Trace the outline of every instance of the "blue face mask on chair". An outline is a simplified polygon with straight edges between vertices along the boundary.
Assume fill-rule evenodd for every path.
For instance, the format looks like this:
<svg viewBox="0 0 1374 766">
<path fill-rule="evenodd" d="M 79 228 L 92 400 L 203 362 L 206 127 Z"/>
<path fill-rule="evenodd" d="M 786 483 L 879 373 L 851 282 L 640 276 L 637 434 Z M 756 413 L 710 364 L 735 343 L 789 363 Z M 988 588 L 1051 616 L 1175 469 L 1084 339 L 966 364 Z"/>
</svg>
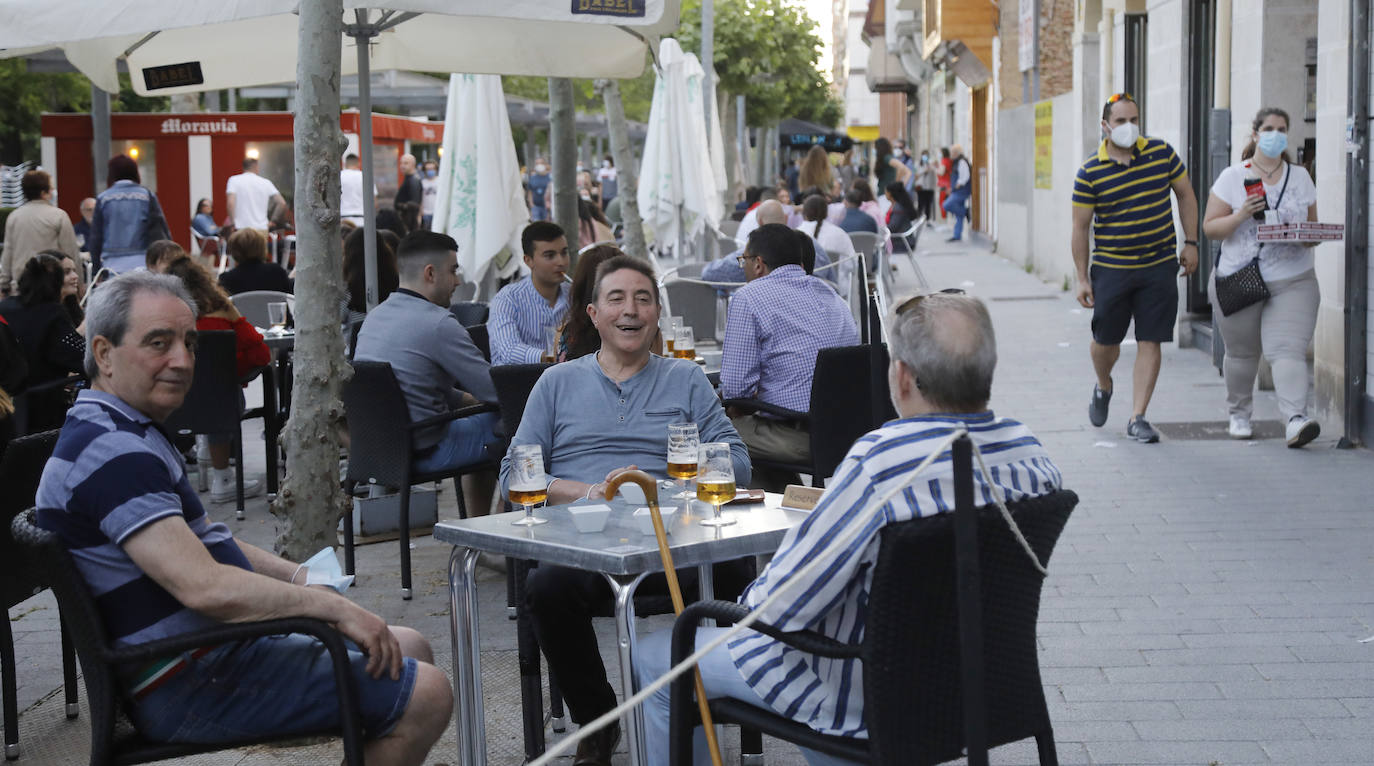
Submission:
<svg viewBox="0 0 1374 766">
<path fill-rule="evenodd" d="M 1259 133 L 1257 144 L 1257 149 L 1267 157 L 1274 158 L 1281 156 L 1287 147 L 1287 134 L 1276 130 L 1268 130 Z"/>
</svg>

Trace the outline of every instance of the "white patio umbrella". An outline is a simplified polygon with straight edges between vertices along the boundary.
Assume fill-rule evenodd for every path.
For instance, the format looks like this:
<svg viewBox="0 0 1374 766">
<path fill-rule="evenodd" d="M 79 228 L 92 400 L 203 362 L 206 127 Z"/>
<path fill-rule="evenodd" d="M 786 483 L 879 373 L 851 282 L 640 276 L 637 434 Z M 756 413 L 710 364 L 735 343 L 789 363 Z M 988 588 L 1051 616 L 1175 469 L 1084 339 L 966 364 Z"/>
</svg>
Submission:
<svg viewBox="0 0 1374 766">
<path fill-rule="evenodd" d="M 74 65 L 105 91 L 118 92 L 115 59 L 126 57 L 135 91 L 158 95 L 293 81 L 297 55 L 297 0 L 127 0 L 100 2 L 69 0 L 8 0 L 0 5 L 0 51 L 62 48 Z M 646 48 L 677 25 L 679 0 L 629 0 L 619 3 L 542 0 L 343 0 L 346 24 L 371 27 L 371 68 L 380 69 L 617 78 L 636 77 L 642 70 Z M 159 80 L 145 81 L 145 68 L 194 63 L 203 82 L 158 87 Z M 341 74 L 356 74 L 359 65 L 345 59 Z"/>
<path fill-rule="evenodd" d="M 432 230 L 452 236 L 459 244 L 458 259 L 467 279 L 478 284 L 481 295 L 488 295 L 496 277 L 508 277 L 519 268 L 520 233 L 530 220 L 500 77 L 495 75 L 452 74 L 450 80 L 436 201 Z"/>
<path fill-rule="evenodd" d="M 703 109 L 703 81 L 705 74 L 696 56 L 682 51 L 676 39 L 664 38 L 661 43 L 658 60 L 659 70 L 655 85 L 641 170 L 638 203 L 645 223 L 659 243 L 675 243 L 680 249 L 683 242 L 695 238 L 705 230 L 718 228 L 722 212 L 722 196 L 726 186 L 719 120 L 713 118 L 709 131 Z"/>
<path fill-rule="evenodd" d="M 596 78 L 636 78 L 658 37 L 677 27 L 680 0 L 567 1 L 552 0 L 343 0 L 346 36 L 354 39 L 357 57 L 343 56 L 341 74 L 359 74 L 365 228 L 373 231 L 370 69 L 387 69 Z M 0 58 L 24 55 L 53 48 L 61 48 L 71 63 L 103 91 L 118 92 L 117 60 L 126 60 L 134 89 L 142 95 L 165 95 L 294 81 L 297 56 L 297 0 L 128 0 L 93 2 L 78 0 L 5 0 L 0 3 Z M 375 238 L 365 237 L 368 305 L 376 301 Z"/>
</svg>

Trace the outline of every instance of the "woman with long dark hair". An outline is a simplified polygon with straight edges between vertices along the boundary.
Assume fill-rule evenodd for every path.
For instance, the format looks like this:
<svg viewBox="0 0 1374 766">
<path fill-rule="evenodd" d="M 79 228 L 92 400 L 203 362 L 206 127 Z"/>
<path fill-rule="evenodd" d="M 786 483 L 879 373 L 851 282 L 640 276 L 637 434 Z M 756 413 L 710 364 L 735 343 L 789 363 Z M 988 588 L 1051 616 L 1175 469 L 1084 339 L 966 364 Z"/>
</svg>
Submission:
<svg viewBox="0 0 1374 766">
<path fill-rule="evenodd" d="M 587 306 L 593 303 L 596 271 L 600 264 L 614 257 L 625 254 L 615 245 L 599 245 L 579 255 L 569 294 L 569 310 L 564 324 L 560 330 L 559 349 L 559 361 L 568 361 L 598 351 L 601 343 L 599 334 L 587 313 Z"/>
<path fill-rule="evenodd" d="M 365 229 L 356 227 L 346 238 L 343 245 L 343 276 L 347 292 L 344 299 L 343 316 L 345 324 L 360 323 L 367 310 L 365 287 Z M 395 247 L 399 241 L 390 230 L 378 230 L 376 236 L 376 252 L 378 292 L 377 300 L 379 304 L 399 287 L 399 277 Z"/>
<path fill-rule="evenodd" d="M 1221 241 L 1221 253 L 1208 286 L 1214 317 L 1225 344 L 1223 368 L 1229 414 L 1229 434 L 1238 440 L 1251 438 L 1252 397 L 1261 354 L 1270 361 L 1278 408 L 1285 422 L 1288 447 L 1302 447 L 1321 432 L 1318 423 L 1307 415 L 1309 381 L 1306 354 L 1314 335 L 1321 295 L 1314 268 L 1313 243 L 1257 241 L 1257 227 L 1260 222 L 1289 223 L 1317 220 L 1316 188 L 1306 169 L 1292 162 L 1288 150 L 1289 115 L 1282 109 L 1271 107 L 1260 110 L 1253 120 L 1251 136 L 1239 162 L 1224 169 L 1211 189 L 1201 228 L 1209 239 Z M 1227 313 L 1220 309 L 1218 281 L 1249 267 L 1255 263 L 1270 296 Z M 1246 187 L 1261 186 L 1263 192 L 1249 193 Z"/>
<path fill-rule="evenodd" d="M 0 302 L 0 316 L 4 317 L 23 351 L 29 369 L 23 385 L 27 389 L 84 372 L 85 342 L 61 304 L 65 278 L 60 252 L 43 251 L 26 263 L 18 279 L 18 293 Z M 67 391 L 61 387 L 28 392 L 28 431 L 33 432 L 61 427 L 70 401 Z"/>
<path fill-rule="evenodd" d="M 910 196 L 901 182 L 893 182 L 884 189 L 886 198 L 890 203 L 887 218 L 886 225 L 892 236 L 891 243 L 893 253 L 908 253 L 909 242 L 903 237 L 899 236 L 909 230 L 918 218 L 915 206 Z"/>
</svg>

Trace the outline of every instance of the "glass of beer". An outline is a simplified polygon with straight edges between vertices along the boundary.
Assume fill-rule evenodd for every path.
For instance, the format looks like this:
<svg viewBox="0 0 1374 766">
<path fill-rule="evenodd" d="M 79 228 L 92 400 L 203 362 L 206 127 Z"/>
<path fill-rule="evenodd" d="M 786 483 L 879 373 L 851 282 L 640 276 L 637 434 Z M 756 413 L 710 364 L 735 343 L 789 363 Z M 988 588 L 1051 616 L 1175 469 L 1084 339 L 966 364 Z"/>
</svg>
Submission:
<svg viewBox="0 0 1374 766">
<path fill-rule="evenodd" d="M 675 337 L 672 355 L 675 358 L 692 360 L 695 359 L 694 338 L 693 328 L 684 326 L 675 329 Z"/>
<path fill-rule="evenodd" d="M 677 498 L 689 498 L 695 496 L 692 492 L 685 490 L 686 480 L 696 477 L 698 467 L 697 463 L 700 444 L 698 430 L 695 423 L 669 424 L 668 434 L 667 473 L 674 481 L 676 486 L 685 489 L 673 496 Z"/>
<path fill-rule="evenodd" d="M 668 357 L 672 357 L 675 343 L 675 331 L 676 327 L 672 317 L 664 315 L 660 321 L 660 331 L 664 342 L 663 355 Z"/>
<path fill-rule="evenodd" d="M 271 302 L 267 304 L 270 330 L 273 334 L 283 334 L 285 331 L 285 327 L 287 319 L 287 302 Z"/>
<path fill-rule="evenodd" d="M 511 523 L 516 525 L 531 526 L 546 523 L 547 519 L 540 518 L 533 516 L 533 506 L 546 502 L 548 481 L 545 474 L 541 447 L 537 444 L 521 444 L 510 447 L 511 467 L 509 485 L 509 498 L 511 503 L 523 506 L 525 515 Z"/>
<path fill-rule="evenodd" d="M 541 356 L 541 363 L 550 364 L 556 363 L 559 351 L 560 329 L 554 325 L 548 325 L 543 328 L 544 346 Z"/>
<path fill-rule="evenodd" d="M 735 498 L 736 489 L 730 445 L 726 443 L 707 443 L 700 446 L 698 454 L 696 499 L 709 503 L 713 506 L 713 518 L 703 519 L 700 523 L 707 526 L 723 526 L 735 523 L 735 519 L 721 517 L 721 505 Z"/>
</svg>

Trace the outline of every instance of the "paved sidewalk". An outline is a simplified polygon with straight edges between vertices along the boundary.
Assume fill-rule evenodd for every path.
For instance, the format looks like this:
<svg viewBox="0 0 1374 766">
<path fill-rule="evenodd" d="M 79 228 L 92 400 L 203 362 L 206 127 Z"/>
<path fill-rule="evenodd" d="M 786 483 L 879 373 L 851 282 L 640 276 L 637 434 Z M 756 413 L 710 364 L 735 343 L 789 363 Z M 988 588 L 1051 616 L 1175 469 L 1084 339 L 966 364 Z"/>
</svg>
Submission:
<svg viewBox="0 0 1374 766">
<path fill-rule="evenodd" d="M 1207 355 L 1166 345 L 1163 372 L 1148 416 L 1166 435 L 1159 445 L 1141 445 L 1125 438 L 1133 348 L 1124 348 L 1110 420 L 1101 430 L 1088 425 L 1085 411 L 1093 379 L 1087 351 L 1089 317 L 1058 284 L 1045 285 L 1015 265 L 967 244 L 946 244 L 938 230 L 927 239 L 921 265 L 934 288 L 959 286 L 988 301 L 999 337 L 1000 362 L 992 396 L 997 413 L 1023 420 L 1041 437 L 1081 501 L 1051 561 L 1041 612 L 1041 662 L 1060 759 L 1065 764 L 1286 764 L 1374 762 L 1374 645 L 1358 641 L 1374 633 L 1374 522 L 1370 507 L 1374 454 L 1333 449 L 1336 433 L 1327 433 L 1303 450 L 1287 450 L 1280 438 L 1235 442 L 1224 438 L 1224 388 Z M 45 595 L 9 611 L 20 663 L 22 765 L 84 762 L 87 732 L 84 721 L 64 721 L 55 609 Z M 415 540 L 416 598 L 401 602 L 395 543 L 360 548 L 357 600 L 391 620 L 417 627 L 433 638 L 440 665 L 450 668 L 445 548 L 426 537 Z M 501 766 L 521 763 L 514 628 L 504 617 L 504 577 L 487 571 L 481 587 L 482 649 L 490 763 Z M 184 761 L 197 764 L 338 763 L 337 744 L 281 750 L 250 749 Z M 271 545 L 272 523 L 260 499 L 234 530 L 253 543 Z M 1034 746 L 1014 743 L 992 753 L 996 764 L 1035 764 Z M 769 742 L 768 764 L 802 764 L 794 748 Z M 1256 395 L 1256 421 L 1277 420 L 1272 392 Z M 428 762 L 457 765 L 452 730 Z M 610 620 L 598 620 L 604 654 L 614 647 Z M 262 456 L 249 435 L 250 471 Z M 659 617 L 641 621 L 642 631 L 668 624 Z M 900 283 L 913 281 L 904 258 Z M 452 489 L 440 496 L 452 514 Z"/>
</svg>

